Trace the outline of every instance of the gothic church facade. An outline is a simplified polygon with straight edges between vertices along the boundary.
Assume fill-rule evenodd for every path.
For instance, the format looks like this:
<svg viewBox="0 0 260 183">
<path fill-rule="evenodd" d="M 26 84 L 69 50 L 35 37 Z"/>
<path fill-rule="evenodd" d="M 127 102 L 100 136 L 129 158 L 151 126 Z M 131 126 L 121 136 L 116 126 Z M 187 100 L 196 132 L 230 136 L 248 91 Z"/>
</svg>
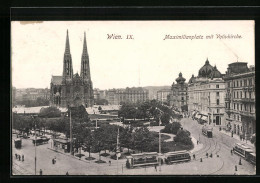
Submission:
<svg viewBox="0 0 260 183">
<path fill-rule="evenodd" d="M 89 58 L 86 41 L 86 36 L 84 32 L 84 36 L 83 51 L 81 59 L 81 68 L 80 75 L 77 73 L 73 75 L 72 57 L 71 57 L 69 40 L 68 29 L 67 31 L 66 43 L 63 64 L 63 72 L 62 76 L 52 76 L 50 86 L 50 104 L 53 106 L 61 107 L 74 106 L 78 106 L 82 105 L 86 107 L 92 107 L 94 103 L 93 86 L 91 79 L 89 63 Z"/>
</svg>

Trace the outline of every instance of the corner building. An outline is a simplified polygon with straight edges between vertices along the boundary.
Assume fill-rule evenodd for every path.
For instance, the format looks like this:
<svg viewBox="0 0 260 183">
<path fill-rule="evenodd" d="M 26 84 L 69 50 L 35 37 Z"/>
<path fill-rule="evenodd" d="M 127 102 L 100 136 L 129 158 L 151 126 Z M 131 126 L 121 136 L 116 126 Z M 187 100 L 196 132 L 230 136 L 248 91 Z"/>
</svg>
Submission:
<svg viewBox="0 0 260 183">
<path fill-rule="evenodd" d="M 93 106 L 94 102 L 93 87 L 90 74 L 89 59 L 88 50 L 87 52 L 86 36 L 84 32 L 84 36 L 83 51 L 81 59 L 81 66 L 80 75 L 77 73 L 73 75 L 72 57 L 71 57 L 69 40 L 68 29 L 67 34 L 66 41 L 64 57 L 63 62 L 63 72 L 62 76 L 52 76 L 50 86 L 50 104 L 53 106 L 63 107 L 67 107 L 68 105 L 73 106 L 78 106 L 82 105 L 86 107 Z"/>
<path fill-rule="evenodd" d="M 256 126 L 255 128 L 256 123 L 255 106 L 255 72 L 254 68 L 248 68 L 246 62 L 236 62 L 229 64 L 224 80 L 226 85 L 225 101 L 226 123 L 226 128 L 227 130 L 248 140 L 256 131 Z"/>
<path fill-rule="evenodd" d="M 187 95 L 188 84 L 184 82 L 187 80 L 184 77 L 183 79 L 182 73 L 179 73 L 179 77 L 174 81 L 178 82 L 176 84 L 173 82 L 171 89 L 171 93 L 169 97 L 170 101 L 170 106 L 172 106 L 177 107 L 181 112 L 181 109 L 182 107 L 187 105 L 188 103 L 188 93 Z"/>
<path fill-rule="evenodd" d="M 199 70 L 198 77 L 194 77 L 194 74 L 190 79 L 188 85 L 188 98 L 189 96 L 188 105 L 189 113 L 191 114 L 197 112 L 202 115 L 202 119 L 206 121 L 209 124 L 221 126 L 224 125 L 225 101 L 224 102 L 225 92 L 225 84 L 223 79 L 223 75 L 219 72 L 216 66 L 212 67 L 207 59 L 203 67 Z"/>
</svg>

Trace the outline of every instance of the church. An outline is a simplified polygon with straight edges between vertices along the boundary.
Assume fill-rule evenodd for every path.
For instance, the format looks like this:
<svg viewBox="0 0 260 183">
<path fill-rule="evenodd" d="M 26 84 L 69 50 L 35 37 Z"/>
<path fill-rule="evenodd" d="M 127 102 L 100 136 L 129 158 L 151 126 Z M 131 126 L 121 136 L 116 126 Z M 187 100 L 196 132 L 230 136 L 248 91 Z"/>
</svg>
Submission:
<svg viewBox="0 0 260 183">
<path fill-rule="evenodd" d="M 66 40 L 64 57 L 63 62 L 63 71 L 62 76 L 52 76 L 50 86 L 50 102 L 51 106 L 64 107 L 70 106 L 74 107 L 82 105 L 86 107 L 92 107 L 94 103 L 93 86 L 91 79 L 89 63 L 89 57 L 87 47 L 86 36 L 84 32 L 84 37 L 83 50 L 81 60 L 81 65 L 80 76 L 78 73 L 74 74 L 73 73 L 72 59 L 70 51 L 69 36 L 67 29 L 67 35 Z"/>
</svg>

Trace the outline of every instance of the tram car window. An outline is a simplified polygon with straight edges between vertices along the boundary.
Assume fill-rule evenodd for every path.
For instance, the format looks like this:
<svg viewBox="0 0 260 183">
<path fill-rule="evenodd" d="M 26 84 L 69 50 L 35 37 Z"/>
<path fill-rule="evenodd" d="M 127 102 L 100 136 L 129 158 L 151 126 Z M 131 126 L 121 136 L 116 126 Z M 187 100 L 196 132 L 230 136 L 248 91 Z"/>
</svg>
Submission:
<svg viewBox="0 0 260 183">
<path fill-rule="evenodd" d="M 168 164 L 179 162 L 189 161 L 191 160 L 190 153 L 187 151 L 177 151 L 173 152 L 169 152 L 165 154 L 165 163 Z"/>
<path fill-rule="evenodd" d="M 158 153 L 156 152 L 150 152 L 152 153 L 147 153 L 131 154 L 130 156 L 126 156 L 127 160 L 126 165 L 128 168 L 132 168 L 140 166 L 146 166 L 157 165 L 159 164 L 158 159 Z"/>
<path fill-rule="evenodd" d="M 253 151 L 252 149 L 245 144 L 236 143 L 234 147 L 233 148 L 234 153 L 237 154 L 242 157 L 246 159 L 248 159 L 248 158 Z"/>
</svg>

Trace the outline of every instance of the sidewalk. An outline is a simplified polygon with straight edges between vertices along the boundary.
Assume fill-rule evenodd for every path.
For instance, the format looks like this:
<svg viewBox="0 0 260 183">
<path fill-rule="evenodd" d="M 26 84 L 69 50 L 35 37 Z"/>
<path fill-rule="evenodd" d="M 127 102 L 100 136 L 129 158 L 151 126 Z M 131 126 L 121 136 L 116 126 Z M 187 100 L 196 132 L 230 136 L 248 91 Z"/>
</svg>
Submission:
<svg viewBox="0 0 260 183">
<path fill-rule="evenodd" d="M 239 143 L 244 143 L 248 145 L 249 146 L 254 149 L 255 148 L 254 144 L 251 143 L 250 140 L 240 140 L 240 138 L 237 134 L 233 134 L 233 137 L 231 137 L 231 132 L 226 132 L 226 131 L 222 129 L 223 130 L 219 131 L 219 127 L 217 126 L 212 126 L 213 128 L 221 133 L 226 135 L 230 137 L 231 138 L 233 138 L 239 141 L 241 142 Z"/>
</svg>

